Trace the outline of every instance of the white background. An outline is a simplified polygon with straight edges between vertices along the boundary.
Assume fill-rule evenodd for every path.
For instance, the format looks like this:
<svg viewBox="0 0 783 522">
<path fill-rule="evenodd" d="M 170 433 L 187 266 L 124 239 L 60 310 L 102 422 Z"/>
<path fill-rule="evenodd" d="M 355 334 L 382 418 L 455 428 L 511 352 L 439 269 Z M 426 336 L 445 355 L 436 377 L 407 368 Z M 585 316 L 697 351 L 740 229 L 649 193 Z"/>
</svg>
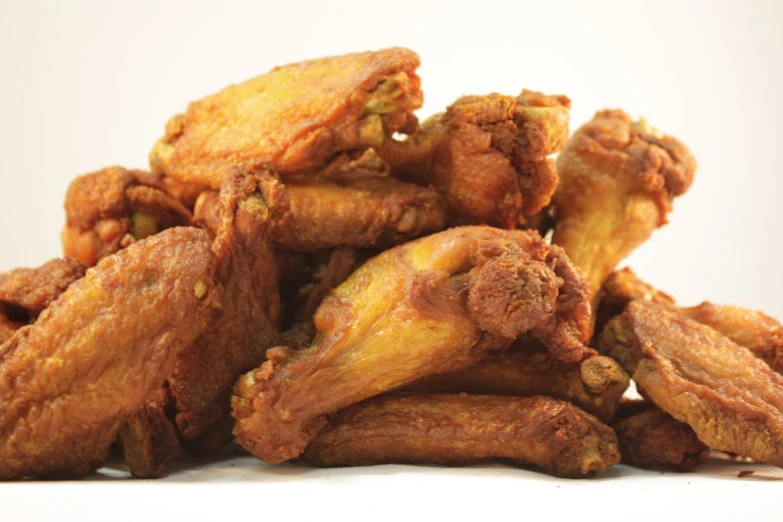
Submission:
<svg viewBox="0 0 783 522">
<path fill-rule="evenodd" d="M 573 99 L 572 129 L 589 119 L 598 108 L 619 107 L 689 144 L 700 164 L 692 191 L 676 201 L 669 223 L 627 261 L 639 274 L 689 305 L 705 299 L 757 308 L 783 319 L 783 255 L 778 228 L 783 219 L 781 161 L 783 93 L 783 2 L 671 2 L 431 2 L 417 0 L 303 2 L 89 1 L 49 2 L 0 0 L 0 270 L 35 265 L 60 254 L 59 232 L 64 220 L 61 202 L 72 177 L 112 164 L 145 168 L 147 154 L 170 116 L 183 110 L 188 102 L 284 63 L 313 57 L 399 45 L 408 46 L 420 54 L 425 103 L 421 116 L 439 111 L 460 95 L 496 91 L 514 95 L 523 88 L 566 94 Z M 675 486 L 664 478 L 623 482 L 566 483 L 535 495 L 523 494 L 533 479 L 505 483 L 503 500 L 492 493 L 493 482 L 462 473 L 446 481 L 441 470 L 428 479 L 382 481 L 364 471 L 351 488 L 328 488 L 316 479 L 287 487 L 260 484 L 245 496 L 248 517 L 264 518 L 272 506 L 318 513 L 318 498 L 343 499 L 345 516 L 351 507 L 371 510 L 370 520 L 403 505 L 407 494 L 426 500 L 421 493 L 431 488 L 439 503 L 423 509 L 435 517 L 449 508 L 458 513 L 479 512 L 484 498 L 511 509 L 517 486 L 520 495 L 514 519 L 571 509 L 582 517 L 620 515 L 635 519 L 656 513 Z M 70 489 L 51 489 L 29 506 L 18 487 L 0 486 L 0 496 L 15 500 L 0 502 L 0 517 L 14 506 L 43 509 L 50 494 L 71 499 L 65 506 L 78 507 L 86 498 L 71 496 Z M 772 500 L 768 483 L 744 481 L 733 490 L 746 495 Z M 694 505 L 733 486 L 731 479 L 702 489 L 691 497 Z M 595 502 L 583 508 L 568 498 L 590 499 L 585 487 L 595 487 Z M 93 504 L 110 497 L 90 489 Z M 126 499 L 126 515 L 143 506 Z M 616 502 L 635 503 L 619 511 Z"/>
</svg>

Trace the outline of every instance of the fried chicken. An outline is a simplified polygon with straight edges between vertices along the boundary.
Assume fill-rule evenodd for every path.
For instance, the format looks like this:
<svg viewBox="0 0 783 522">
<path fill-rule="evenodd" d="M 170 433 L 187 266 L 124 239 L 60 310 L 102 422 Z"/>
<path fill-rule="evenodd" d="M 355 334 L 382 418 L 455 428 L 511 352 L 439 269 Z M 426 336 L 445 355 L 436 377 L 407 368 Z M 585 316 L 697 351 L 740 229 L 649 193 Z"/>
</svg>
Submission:
<svg viewBox="0 0 783 522">
<path fill-rule="evenodd" d="M 379 152 L 391 164 L 396 175 L 425 186 L 432 184 L 445 196 L 449 225 L 483 224 L 512 229 L 524 222 L 524 217 L 535 214 L 548 204 L 558 182 L 557 168 L 548 155 L 561 149 L 567 139 L 570 101 L 566 96 L 548 96 L 538 92 L 524 90 L 517 98 L 494 93 L 484 96 L 467 96 L 459 99 L 447 109 L 445 114 L 434 116 L 422 125 L 421 130 L 403 142 L 389 141 Z"/>
<path fill-rule="evenodd" d="M 102 463 L 122 421 L 141 407 L 154 390 L 161 386 L 173 365 L 176 354 L 192 342 L 205 326 L 214 307 L 213 297 L 217 290 L 213 282 L 214 256 L 210 251 L 207 235 L 202 231 L 190 228 L 175 228 L 134 244 L 127 249 L 103 260 L 83 278 L 75 282 L 41 314 L 35 324 L 19 329 L 0 349 L 0 467 L 0 478 L 6 479 L 32 476 L 79 475 L 87 473 Z"/>
<path fill-rule="evenodd" d="M 620 460 L 616 437 L 613 431 L 595 418 L 569 403 L 546 397 L 519 398 L 482 395 L 435 395 L 384 396 L 356 404 L 329 417 L 327 425 L 307 447 L 303 456 L 310 462 L 322 466 L 350 466 L 386 463 L 408 463 L 431 462 L 450 465 L 461 465 L 492 458 L 509 459 L 521 465 L 534 465 L 559 477 L 582 478 L 602 472 Z"/>
<path fill-rule="evenodd" d="M 614 360 L 603 356 L 594 356 L 574 364 L 563 363 L 544 351 L 529 352 L 512 349 L 503 352 L 491 353 L 475 365 L 459 372 L 428 376 L 405 389 L 417 393 L 455 393 L 488 394 L 524 397 L 543 395 L 570 402 L 605 422 L 609 422 L 613 417 L 623 395 L 629 384 L 629 377 Z"/>
<path fill-rule="evenodd" d="M 445 224 L 445 215 L 441 197 L 433 190 L 387 177 L 356 171 L 350 171 L 321 176 L 292 175 L 287 178 L 280 196 L 279 210 L 273 233 L 275 244 L 283 250 L 316 250 L 340 246 L 381 248 L 399 244 L 424 234 L 442 230 Z M 202 194 L 196 206 L 196 221 L 207 223 L 214 219 L 215 192 Z"/>
<path fill-rule="evenodd" d="M 584 354 L 583 337 L 588 309 L 583 297 L 583 285 L 560 251 L 547 245 L 536 234 L 479 227 L 462 227 L 435 234 L 389 250 L 368 261 L 324 300 L 314 316 L 318 332 L 311 347 L 295 352 L 283 346 L 269 351 L 264 365 L 240 378 L 235 387 L 232 405 L 237 424 L 234 432 L 241 444 L 264 462 L 279 462 L 296 457 L 324 424 L 324 416 L 358 401 L 407 384 L 432 373 L 455 371 L 469 366 L 490 350 L 506 349 L 520 333 L 532 332 L 549 342 L 548 348 L 563 359 L 580 360 Z"/>
<path fill-rule="evenodd" d="M 69 187 L 65 200 L 66 222 L 61 238 L 65 255 L 79 260 L 88 266 L 93 266 L 101 259 L 118 251 L 135 241 L 151 236 L 164 229 L 176 226 L 187 226 L 191 224 L 191 213 L 178 199 L 166 193 L 167 185 L 163 177 L 138 170 L 129 170 L 119 167 L 109 167 L 102 170 L 76 178 Z"/>
<path fill-rule="evenodd" d="M 674 137 L 661 135 L 649 127 L 644 120 L 632 122 L 630 116 L 619 110 L 600 111 L 574 134 L 558 157 L 557 164 L 560 182 L 552 199 L 557 220 L 552 241 L 562 247 L 590 284 L 593 310 L 597 304 L 598 290 L 617 264 L 648 238 L 656 228 L 665 224 L 674 198 L 687 190 L 692 182 L 696 164 L 688 149 Z"/>
<path fill-rule="evenodd" d="M 748 349 L 779 373 L 783 373 L 783 325 L 774 319 L 760 312 L 736 306 L 714 304 L 705 302 L 693 307 L 676 307 L 675 299 L 639 279 L 629 267 L 612 273 L 602 287 L 602 297 L 598 312 L 598 328 L 623 311 L 629 302 L 636 300 L 652 301 L 676 309 L 684 316 L 711 327 L 737 344 Z"/>
<path fill-rule="evenodd" d="M 711 328 L 684 317 L 677 311 L 658 304 L 642 301 L 632 301 L 621 315 L 611 320 L 600 335 L 600 351 L 612 357 L 629 372 L 643 395 L 668 414 L 691 427 L 701 441 L 712 448 L 738 454 L 761 462 L 783 467 L 783 377 L 745 348 L 734 343 Z"/>
<path fill-rule="evenodd" d="M 381 147 L 394 132 L 413 132 L 418 124 L 412 113 L 422 105 L 420 81 L 415 72 L 420 58 L 413 52 L 403 48 L 392 48 L 379 51 L 324 58 L 286 65 L 242 83 L 229 86 L 218 93 L 190 104 L 185 114 L 176 115 L 167 123 L 165 137 L 158 141 L 149 156 L 153 172 L 161 172 L 182 181 L 219 188 L 223 179 L 218 174 L 225 166 L 238 165 L 256 168 L 268 164 L 284 177 L 292 173 L 318 169 L 340 152 Z"/>
<path fill-rule="evenodd" d="M 709 449 L 698 438 L 688 425 L 678 421 L 648 402 L 639 400 L 622 402 L 616 419 L 611 426 L 617 435 L 623 463 L 649 469 L 669 469 L 682 472 L 693 471 L 709 459 Z"/>
</svg>

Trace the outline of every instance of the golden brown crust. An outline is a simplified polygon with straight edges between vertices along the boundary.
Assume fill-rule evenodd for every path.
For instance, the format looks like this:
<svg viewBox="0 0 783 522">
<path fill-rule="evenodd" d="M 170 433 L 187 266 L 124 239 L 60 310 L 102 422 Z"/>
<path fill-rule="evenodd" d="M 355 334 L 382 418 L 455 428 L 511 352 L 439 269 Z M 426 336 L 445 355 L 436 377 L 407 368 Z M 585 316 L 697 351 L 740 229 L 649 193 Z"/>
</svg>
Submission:
<svg viewBox="0 0 783 522">
<path fill-rule="evenodd" d="M 205 232 L 190 228 L 174 228 L 138 243 L 119 253 L 104 259 L 83 278 L 74 283 L 40 315 L 36 323 L 19 330 L 0 349 L 0 473 L 2 478 L 86 473 L 101 464 L 123 420 L 142 406 L 153 391 L 160 387 L 172 367 L 176 354 L 195 339 L 204 327 L 214 305 L 214 261 Z"/>
<path fill-rule="evenodd" d="M 28 313 L 30 319 L 34 319 L 55 300 L 75 281 L 83 277 L 87 267 L 77 260 L 73 259 L 54 259 L 41 266 L 33 269 L 25 268 L 16 269 L 6 273 L 0 274 L 0 302 L 7 306 L 21 309 Z"/>
<path fill-rule="evenodd" d="M 433 184 L 446 199 L 449 224 L 485 224 L 512 229 L 524 221 L 524 216 L 535 214 L 548 204 L 557 184 L 558 177 L 555 163 L 545 157 L 562 147 L 568 134 L 570 100 L 563 96 L 551 96 L 524 90 L 518 98 L 494 93 L 483 96 L 464 96 L 450 106 L 444 114 L 435 116 L 423 124 L 421 130 L 403 142 L 389 142 L 380 154 L 390 162 L 396 174 L 421 185 Z"/>
<path fill-rule="evenodd" d="M 452 465 L 461 465 L 492 458 L 509 459 L 523 465 L 534 465 L 557 476 L 573 478 L 587 477 L 603 471 L 620 460 L 616 437 L 612 430 L 590 415 L 567 403 L 546 397 L 527 398 L 436 394 L 379 397 L 357 404 L 330 416 L 327 425 L 308 446 L 304 455 L 309 462 L 322 466 L 350 466 L 386 463 L 407 463 L 430 462 Z"/>
<path fill-rule="evenodd" d="M 277 269 L 270 237 L 276 211 L 280 184 L 274 175 L 266 171 L 248 173 L 238 169 L 230 169 L 220 193 L 218 218 L 212 249 L 217 258 L 216 280 L 222 285 L 217 295 L 221 308 L 202 335 L 177 357 L 168 383 L 175 401 L 176 423 L 181 437 L 186 440 L 196 440 L 230 411 L 230 389 L 237 377 L 262 363 L 267 349 L 277 343 L 280 314 Z"/>
<path fill-rule="evenodd" d="M 486 394 L 525 397 L 542 395 L 570 402 L 607 423 L 612 419 L 630 380 L 625 371 L 612 359 L 602 356 L 594 356 L 575 364 L 567 364 L 559 361 L 546 352 L 528 352 L 513 350 L 489 354 L 476 364 L 460 372 L 428 376 L 405 389 L 417 393 L 455 393 Z"/>
<path fill-rule="evenodd" d="M 689 425 L 701 440 L 712 448 L 745 456 L 761 462 L 783 467 L 783 377 L 746 349 L 737 345 L 711 328 L 686 318 L 676 311 L 654 303 L 633 300 L 626 308 L 623 314 L 610 321 L 600 336 L 600 348 L 602 352 L 616 359 L 629 373 L 645 396 L 674 418 Z"/>
<path fill-rule="evenodd" d="M 169 417 L 164 402 L 159 400 L 150 400 L 143 407 L 128 418 L 120 427 L 117 434 L 117 440 L 120 446 L 124 462 L 133 476 L 137 478 L 157 478 L 162 475 L 168 463 L 180 455 L 180 445 L 176 427 Z"/>
<path fill-rule="evenodd" d="M 530 329 L 545 332 L 572 327 L 557 320 L 560 279 L 547 263 L 551 250 L 537 235 L 482 227 L 455 228 L 390 249 L 364 264 L 323 302 L 314 317 L 318 333 L 312 347 L 295 352 L 283 347 L 268 351 L 266 364 L 242 377 L 235 387 L 232 405 L 237 424 L 235 433 L 243 446 L 264 461 L 276 462 L 296 457 L 323 424 L 323 415 L 384 391 L 400 387 L 432 373 L 452 371 L 470 366 L 489 350 L 507 348 L 518 335 Z M 582 359 L 584 347 L 551 344 L 548 348 L 562 357 Z M 511 288 L 510 281 L 517 281 L 511 293 L 494 291 Z"/>
<path fill-rule="evenodd" d="M 282 175 L 319 168 L 339 152 L 383 145 L 386 138 L 395 132 L 415 131 L 416 121 L 412 113 L 423 104 L 419 78 L 414 74 L 420 60 L 415 53 L 402 47 L 317 59 L 278 67 L 267 73 L 239 84 L 229 86 L 217 93 L 190 104 L 185 114 L 177 115 L 167 123 L 165 137 L 157 143 L 149 156 L 153 172 L 162 172 L 181 181 L 219 188 L 222 178 L 215 175 L 227 166 L 234 165 L 253 167 L 269 164 Z"/>
<path fill-rule="evenodd" d="M 175 226 L 187 226 L 191 224 L 191 212 L 176 198 L 166 193 L 166 184 L 162 176 L 136 170 L 129 170 L 119 167 L 110 167 L 76 178 L 69 187 L 65 200 L 66 223 L 61 236 L 65 255 L 79 260 L 88 266 L 93 266 L 101 259 L 116 252 L 137 240 L 145 238 L 167 228 Z"/>
<path fill-rule="evenodd" d="M 649 469 L 669 469 L 681 472 L 693 471 L 705 463 L 709 458 L 709 448 L 700 441 L 688 425 L 676 420 L 650 403 L 643 401 L 629 401 L 622 404 L 618 413 L 618 418 L 611 424 L 617 435 L 623 463 Z"/>
<path fill-rule="evenodd" d="M 619 110 L 606 110 L 600 112 L 573 135 L 556 161 L 560 182 L 553 197 L 557 220 L 552 243 L 561 245 L 590 284 L 592 295 L 596 296 L 601 285 L 617 264 L 650 236 L 654 229 L 664 224 L 674 197 L 685 192 L 692 182 L 696 164 L 686 147 L 674 137 L 660 135 L 649 129 L 644 121 L 634 123 L 627 114 Z M 598 300 L 593 297 L 594 308 Z"/>
</svg>

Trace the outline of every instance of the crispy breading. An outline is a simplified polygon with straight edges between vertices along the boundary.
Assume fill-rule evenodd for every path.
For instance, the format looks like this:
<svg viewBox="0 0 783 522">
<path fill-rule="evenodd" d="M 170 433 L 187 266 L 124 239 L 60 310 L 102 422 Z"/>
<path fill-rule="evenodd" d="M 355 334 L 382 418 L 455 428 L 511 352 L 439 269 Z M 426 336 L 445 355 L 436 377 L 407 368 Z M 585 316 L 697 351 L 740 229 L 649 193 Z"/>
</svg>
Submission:
<svg viewBox="0 0 783 522">
<path fill-rule="evenodd" d="M 276 67 L 267 73 L 239 84 L 229 86 L 217 93 L 190 104 L 185 113 L 175 116 L 167 123 L 165 136 L 157 142 L 150 155 L 150 164 L 154 172 L 161 172 L 182 181 L 219 188 L 223 178 L 219 174 L 225 166 L 238 165 L 256 168 L 268 164 L 283 176 L 320 167 L 340 152 L 381 146 L 394 132 L 413 132 L 416 127 L 416 118 L 411 114 L 423 104 L 419 78 L 414 74 L 420 60 L 415 53 L 402 47 L 318 59 Z"/>
<path fill-rule="evenodd" d="M 166 193 L 166 185 L 161 176 L 137 170 L 127 170 L 121 167 L 110 167 L 78 177 L 70 185 L 65 199 L 66 221 L 61 237 L 65 255 L 79 260 L 88 266 L 93 266 L 101 259 L 126 247 L 133 242 L 155 234 L 164 229 L 176 226 L 186 226 L 191 224 L 191 213 L 178 199 Z"/>
<path fill-rule="evenodd" d="M 303 456 L 310 462 L 322 466 L 350 466 L 386 463 L 408 463 L 431 462 L 450 465 L 461 465 L 492 458 L 509 459 L 521 465 L 534 465 L 557 476 L 573 478 L 587 477 L 603 471 L 620 460 L 616 437 L 613 431 L 597 419 L 569 403 L 546 397 L 519 398 L 484 395 L 459 395 L 436 394 L 420 395 L 384 396 L 356 404 L 329 417 L 327 425 L 307 447 Z"/>
<path fill-rule="evenodd" d="M 695 470 L 709 459 L 709 448 L 701 442 L 693 431 L 688 425 L 678 421 L 648 402 L 636 400 L 622 403 L 612 427 L 617 435 L 623 463 L 649 469 L 671 469 L 675 471 L 686 472 Z"/>
<path fill-rule="evenodd" d="M 434 116 L 422 125 L 421 130 L 403 142 L 389 142 L 379 152 L 391 164 L 396 175 L 425 186 L 432 184 L 444 195 L 450 224 L 485 224 L 511 229 L 524 222 L 524 217 L 535 214 L 548 204 L 558 182 L 556 165 L 546 156 L 561 149 L 567 139 L 570 101 L 566 96 L 548 96 L 538 92 L 524 90 L 517 98 L 494 93 L 483 96 L 466 96 L 459 99 L 442 114 Z"/>
<path fill-rule="evenodd" d="M 600 335 L 600 350 L 618 361 L 629 373 L 643 394 L 662 410 L 691 427 L 700 440 L 712 448 L 738 454 L 758 461 L 783 467 L 783 377 L 745 348 L 738 345 L 709 327 L 687 318 L 678 312 L 662 305 L 643 301 L 632 301 L 621 315 L 611 320 Z"/>
<path fill-rule="evenodd" d="M 579 344 L 588 310 L 583 298 L 581 307 L 575 306 L 582 283 L 577 279 L 566 283 L 559 273 L 571 278 L 568 261 L 534 234 L 481 227 L 461 227 L 435 234 L 389 250 L 368 261 L 325 299 L 314 316 L 318 333 L 311 347 L 296 352 L 283 347 L 270 350 L 265 364 L 242 377 L 235 386 L 232 405 L 237 424 L 235 432 L 240 443 L 264 462 L 278 462 L 298 456 L 310 440 L 324 424 L 324 415 L 385 391 L 403 386 L 432 373 L 454 371 L 472 365 L 488 350 L 506 349 L 519 334 L 530 331 L 550 340 L 549 349 L 561 357 L 580 361 L 585 347 Z"/>
<path fill-rule="evenodd" d="M 507 351 L 489 354 L 478 363 L 460 372 L 428 376 L 405 389 L 417 393 L 452 393 L 491 394 L 524 397 L 543 395 L 570 402 L 607 423 L 612 419 L 630 380 L 625 371 L 611 358 L 600 356 L 587 358 L 579 363 L 568 364 L 557 360 L 548 352 L 529 352 L 512 349 Z"/>
<path fill-rule="evenodd" d="M 596 307 L 598 290 L 617 264 L 651 236 L 654 230 L 666 223 L 673 199 L 687 190 L 692 182 L 696 164 L 687 147 L 674 137 L 660 135 L 643 121 L 635 122 L 621 110 L 605 110 L 597 113 L 593 119 L 576 131 L 557 158 L 557 166 L 560 182 L 553 197 L 557 221 L 552 241 L 562 247 L 590 284 L 592 306 Z"/>
<path fill-rule="evenodd" d="M 216 290 L 213 280 L 215 261 L 205 232 L 191 228 L 174 228 L 134 244 L 127 249 L 103 260 L 83 278 L 74 283 L 40 315 L 36 323 L 19 330 L 0 349 L 0 466 L 0 478 L 19 478 L 28 476 L 77 475 L 88 473 L 102 463 L 122 421 L 142 406 L 154 390 L 161 386 L 172 367 L 177 353 L 190 344 L 203 329 L 212 313 Z"/>
</svg>

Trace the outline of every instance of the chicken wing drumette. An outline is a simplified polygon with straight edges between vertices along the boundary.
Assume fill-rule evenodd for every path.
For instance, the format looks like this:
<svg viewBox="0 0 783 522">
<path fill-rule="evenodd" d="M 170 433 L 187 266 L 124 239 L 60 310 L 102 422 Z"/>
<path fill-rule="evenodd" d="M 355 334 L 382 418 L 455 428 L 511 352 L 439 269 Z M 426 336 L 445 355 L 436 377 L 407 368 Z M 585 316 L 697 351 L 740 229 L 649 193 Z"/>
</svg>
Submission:
<svg viewBox="0 0 783 522">
<path fill-rule="evenodd" d="M 390 162 L 396 175 L 425 186 L 434 185 L 446 200 L 450 225 L 471 224 L 485 224 L 505 228 L 514 228 L 548 204 L 558 182 L 555 163 L 546 156 L 561 149 L 568 136 L 570 100 L 564 96 L 551 96 L 525 90 L 517 97 L 495 94 L 463 97 L 450 106 L 444 114 L 434 116 L 422 124 L 420 131 L 401 142 L 389 141 L 380 151 L 382 156 Z"/>
<path fill-rule="evenodd" d="M 600 112 L 572 136 L 556 160 L 560 181 L 553 198 L 557 222 L 554 229 L 553 242 L 562 247 L 590 284 L 593 308 L 597 303 L 597 293 L 602 283 L 619 262 L 650 237 L 655 229 L 665 224 L 674 198 L 687 190 L 692 182 L 696 164 L 688 149 L 674 137 L 661 135 L 647 125 L 645 121 L 633 122 L 627 114 L 619 110 L 606 110 Z"/>
<path fill-rule="evenodd" d="M 257 168 L 269 164 L 284 177 L 292 173 L 318 169 L 341 152 L 381 146 L 394 132 L 414 132 L 418 123 L 412 113 L 422 105 L 420 81 L 415 72 L 420 60 L 415 53 L 402 47 L 312 60 L 278 67 L 267 73 L 239 84 L 229 86 L 218 93 L 190 104 L 185 113 L 175 116 L 167 123 L 165 136 L 155 146 L 150 155 L 150 163 L 154 172 L 161 172 L 182 181 L 219 188 L 222 181 L 220 173 L 224 167 L 234 165 Z"/>
<path fill-rule="evenodd" d="M 549 246 L 536 234 L 479 227 L 454 228 L 389 250 L 365 263 L 321 304 L 314 318 L 318 332 L 311 347 L 297 351 L 279 347 L 268 352 L 268 362 L 240 379 L 234 389 L 233 412 L 237 422 L 235 432 L 241 444 L 264 462 L 279 462 L 298 456 L 324 423 L 324 416 L 361 400 L 407 384 L 432 373 L 454 371 L 471 365 L 489 350 L 506 349 L 520 333 L 529 332 L 540 337 L 558 357 L 578 362 L 583 356 L 589 308 L 584 299 L 583 284 L 560 249 Z"/>
</svg>

